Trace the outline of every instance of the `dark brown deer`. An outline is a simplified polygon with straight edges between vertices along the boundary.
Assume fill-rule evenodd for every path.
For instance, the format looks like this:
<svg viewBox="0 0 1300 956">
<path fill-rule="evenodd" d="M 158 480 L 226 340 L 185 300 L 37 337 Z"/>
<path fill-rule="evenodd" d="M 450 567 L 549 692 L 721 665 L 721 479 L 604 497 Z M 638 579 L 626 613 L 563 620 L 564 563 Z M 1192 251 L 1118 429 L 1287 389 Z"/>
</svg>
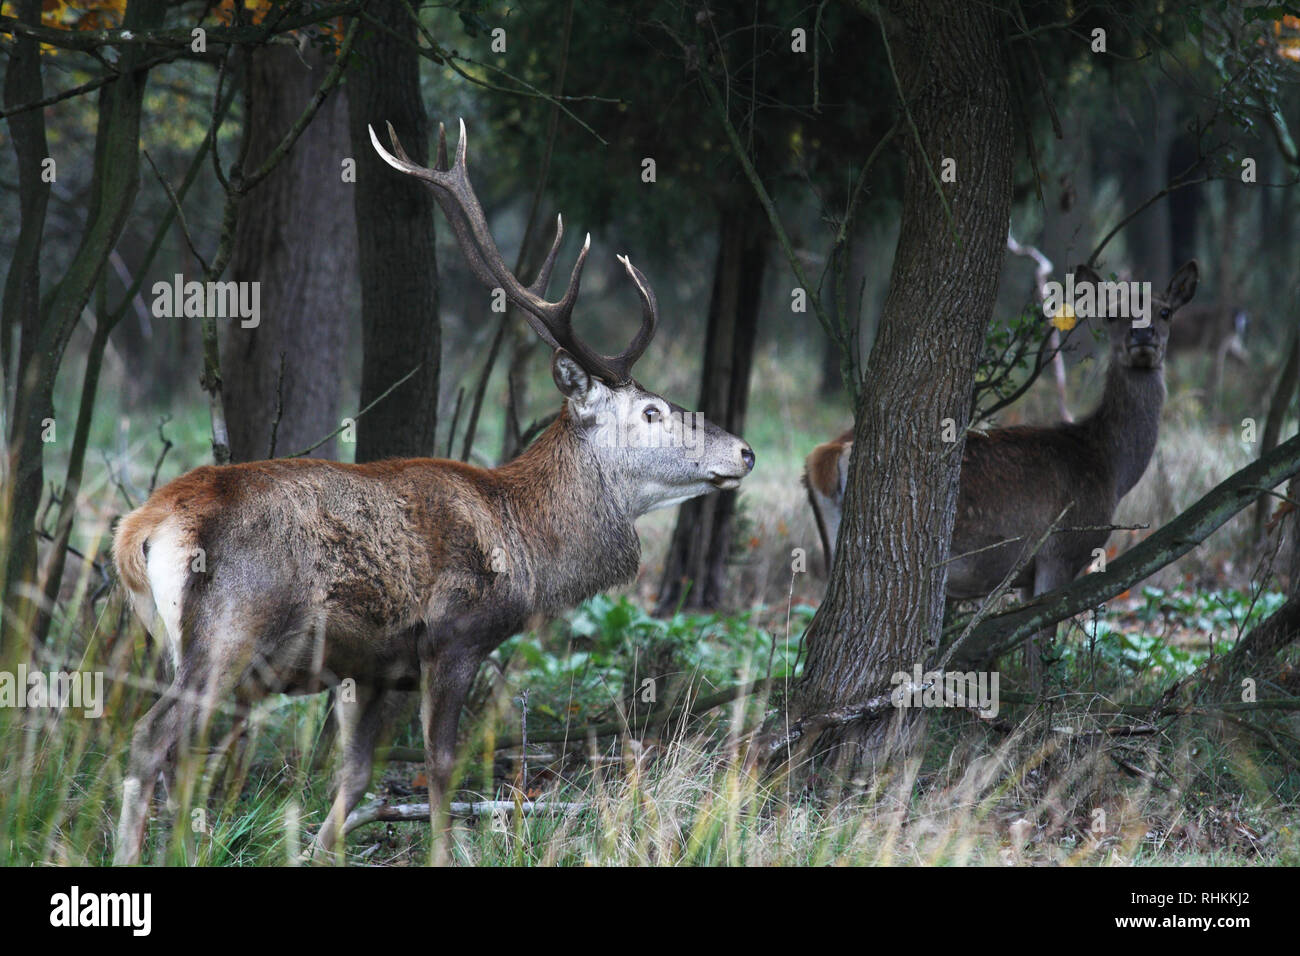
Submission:
<svg viewBox="0 0 1300 956">
<path fill-rule="evenodd" d="M 448 460 L 414 459 L 355 465 L 298 459 L 198 468 L 160 489 L 121 522 L 114 540 L 114 561 L 141 618 L 158 617 L 177 666 L 173 685 L 139 721 L 133 736 L 115 852 L 119 864 L 138 860 L 154 781 L 170 764 L 168 753 L 206 725 L 215 708 L 233 696 L 242 708 L 272 692 L 313 693 L 351 678 L 357 700 L 338 704 L 342 757 L 337 797 L 317 836 L 318 849 L 332 849 L 342 823 L 369 783 L 387 696 L 419 689 L 431 807 L 438 807 L 450 784 L 461 706 L 483 658 L 535 616 L 553 613 L 634 576 L 641 556 L 635 520 L 644 513 L 719 489 L 735 489 L 755 464 L 750 445 L 635 383 L 631 371 L 657 329 L 657 300 L 642 273 L 620 256 L 642 302 L 641 326 L 628 348 L 614 357 L 597 353 L 578 338 L 570 324 L 590 237 L 578 257 L 567 290 L 557 302 L 543 298 L 562 237 L 562 222 L 536 281 L 525 287 L 506 267 L 467 176 L 464 123 L 454 164 L 449 168 L 442 134 L 435 169 L 412 164 L 389 127 L 394 154 L 371 140 L 389 165 L 428 184 L 447 217 L 476 276 L 490 287 L 502 289 L 553 351 L 552 376 L 564 400 L 559 416 L 518 459 L 490 471 Z"/>
<path fill-rule="evenodd" d="M 1194 260 L 1177 270 L 1163 295 L 1153 295 L 1148 327 L 1135 327 L 1133 319 L 1107 318 L 1110 358 L 1104 393 L 1096 410 L 1078 422 L 1002 428 L 967 434 L 948 569 L 948 600 L 978 599 L 990 594 L 1023 562 L 1010 584 L 1033 597 L 1068 583 L 1094 560 L 1094 550 L 1106 544 L 1108 530 L 1059 530 L 1049 535 L 1036 553 L 1030 553 L 1064 511 L 1059 528 L 1102 528 L 1110 523 L 1118 503 L 1144 474 L 1156 445 L 1165 390 L 1163 367 L 1173 314 L 1194 295 L 1199 271 Z M 817 447 L 807 459 L 804 479 L 830 564 L 839 527 L 849 457 L 852 451 L 852 431 Z M 1102 282 L 1093 270 L 1082 266 L 1075 270 L 1076 281 Z"/>
</svg>

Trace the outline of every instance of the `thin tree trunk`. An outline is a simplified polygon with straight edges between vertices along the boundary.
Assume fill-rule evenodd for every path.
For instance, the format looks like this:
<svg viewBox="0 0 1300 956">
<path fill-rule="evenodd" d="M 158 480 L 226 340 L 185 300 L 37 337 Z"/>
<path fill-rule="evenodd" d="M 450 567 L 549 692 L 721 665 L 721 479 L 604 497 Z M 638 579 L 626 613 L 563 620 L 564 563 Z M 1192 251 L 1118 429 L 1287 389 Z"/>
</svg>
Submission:
<svg viewBox="0 0 1300 956">
<path fill-rule="evenodd" d="M 718 248 L 710 305 L 698 411 L 706 418 L 736 435 L 744 429 L 766 255 L 766 221 L 762 208 L 746 194 L 730 197 L 722 206 Z M 681 505 L 664 568 L 656 614 L 669 614 L 682 605 L 699 608 L 717 607 L 725 597 L 728 559 L 731 551 L 737 494 L 730 491 L 694 499 Z"/>
<path fill-rule="evenodd" d="M 47 561 L 42 586 L 44 601 L 33 632 L 34 641 L 43 644 L 53 620 L 52 610 L 60 592 L 71 533 L 76 514 L 98 385 L 106 344 L 113 326 L 102 306 L 97 311 L 94 333 L 87 354 L 75 431 L 69 456 L 66 476 L 61 495 L 56 526 Z M 100 299 L 104 297 L 101 284 Z"/>
<path fill-rule="evenodd" d="M 0 553 L 6 557 L 0 567 L 0 598 L 5 606 L 0 612 L 0 647 L 6 646 L 8 635 L 22 630 L 21 618 L 29 619 L 33 609 L 25 606 L 14 585 L 34 579 L 36 556 L 35 523 L 43 482 L 39 422 L 49 414 L 47 408 L 31 407 L 38 398 L 39 382 L 30 377 L 39 329 L 40 265 L 41 240 L 51 186 L 41 180 L 43 159 L 48 156 L 43 111 L 32 110 L 9 117 L 8 124 L 17 161 L 20 228 L 13 259 L 6 276 L 0 333 L 0 379 L 7 375 L 0 399 L 9 410 L 6 460 L 0 463 L 4 492 L 0 497 Z M 43 92 L 39 46 L 34 40 L 15 38 L 5 76 L 5 106 L 13 106 L 40 99 Z M 40 25 L 41 0 L 19 0 L 18 18 L 33 25 Z M 18 335 L 16 368 L 12 363 L 13 336 Z"/>
<path fill-rule="evenodd" d="M 117 64 L 121 74 L 99 91 L 92 185 L 85 229 L 74 257 L 35 322 L 25 317 L 19 351 L 22 375 L 15 383 L 16 394 L 10 434 L 10 457 L 3 530 L 0 539 L 8 555 L 0 595 L 4 597 L 2 642 L 7 646 L 11 635 L 29 636 L 36 610 L 31 587 L 36 584 L 36 519 L 44 477 L 43 454 L 47 420 L 53 420 L 53 389 L 65 348 L 129 216 L 139 184 L 140 116 L 149 71 L 135 68 L 150 52 L 143 46 L 128 45 Z M 127 29 L 150 29 L 161 24 L 166 8 L 165 0 L 130 0 L 122 24 Z M 24 60 L 14 79 L 25 94 L 32 88 L 30 60 Z M 44 144 L 42 135 L 36 143 L 28 138 L 20 148 L 20 169 Z M 17 282 L 19 301 L 31 292 L 33 275 L 30 271 Z M 37 179 L 31 189 L 49 188 Z M 32 132 L 19 123 L 10 130 Z M 58 423 L 54 421 L 54 439 L 58 440 Z"/>
<path fill-rule="evenodd" d="M 1161 108 L 1165 97 L 1144 88 L 1128 100 L 1129 151 L 1121 156 L 1122 168 L 1118 171 L 1125 212 L 1139 207 L 1167 185 L 1166 166 L 1168 154 L 1167 146 L 1172 130 L 1166 110 Z M 1165 202 L 1157 202 L 1143 211 L 1124 229 L 1125 259 L 1134 276 L 1162 275 L 1170 258 L 1170 205 Z"/>
<path fill-rule="evenodd" d="M 935 4 L 891 3 L 889 36 L 915 127 L 906 141 L 907 177 L 890 289 L 856 409 L 855 448 L 848 474 L 843 526 L 827 595 L 809 631 L 806 674 L 792 696 L 792 717 L 801 718 L 859 702 L 889 689 L 891 676 L 920 662 L 939 635 L 943 617 L 947 553 L 954 520 L 959 471 L 979 348 L 992 313 L 1009 223 L 1013 147 L 1007 69 L 996 16 L 989 8 L 964 0 Z M 823 735 L 813 747 L 825 757 L 830 749 L 843 770 L 911 748 L 922 728 L 915 712 L 898 711 L 899 721 L 864 721 Z M 936 183 L 941 162 L 955 159 L 956 182 Z M 956 441 L 944 442 L 944 420 L 951 419 Z"/>
<path fill-rule="evenodd" d="M 356 460 L 435 455 L 441 341 L 435 251 L 434 199 L 428 189 L 413 178 L 396 173 L 379 158 L 370 142 L 367 126 L 373 124 L 378 135 L 386 137 L 384 122 L 390 122 L 414 162 L 429 166 L 429 124 L 420 93 L 416 26 L 405 0 L 372 0 L 366 12 L 408 40 L 407 44 L 387 31 L 366 25 L 356 44 L 357 62 L 347 86 L 352 152 L 357 171 L 354 204 L 361 274 L 363 362 L 360 404 L 364 408 L 418 364 L 420 370 L 358 421 Z"/>
<path fill-rule="evenodd" d="M 1203 201 L 1204 184 L 1176 190 L 1167 196 L 1170 257 L 1168 264 L 1156 274 L 1171 273 L 1187 261 L 1196 257 L 1197 253 L 1200 212 Z M 1172 140 L 1169 146 L 1165 173 L 1167 182 L 1172 182 L 1179 177 L 1194 178 L 1200 174 L 1193 167 L 1197 160 L 1197 140 L 1193 134 L 1185 131 Z M 1220 298 L 1225 299 L 1228 295 L 1220 284 Z"/>
<path fill-rule="evenodd" d="M 350 195 L 355 186 L 342 181 L 340 148 L 347 138 L 346 103 L 338 91 L 330 93 L 285 160 L 245 198 L 238 222 L 230 278 L 241 283 L 257 282 L 260 287 L 260 323 L 248 329 L 237 319 L 221 319 L 223 392 L 233 461 L 261 460 L 271 454 L 270 439 L 275 432 L 275 454 L 291 454 L 309 446 L 338 427 L 339 384 L 343 371 L 344 342 L 352 312 L 356 279 L 356 238 Z M 320 50 L 299 51 L 280 46 L 253 51 L 248 73 L 250 111 L 245 124 L 249 168 L 256 168 L 277 145 L 313 96 L 331 62 Z M 312 453 L 321 457 L 336 457 L 332 439 Z"/>
</svg>

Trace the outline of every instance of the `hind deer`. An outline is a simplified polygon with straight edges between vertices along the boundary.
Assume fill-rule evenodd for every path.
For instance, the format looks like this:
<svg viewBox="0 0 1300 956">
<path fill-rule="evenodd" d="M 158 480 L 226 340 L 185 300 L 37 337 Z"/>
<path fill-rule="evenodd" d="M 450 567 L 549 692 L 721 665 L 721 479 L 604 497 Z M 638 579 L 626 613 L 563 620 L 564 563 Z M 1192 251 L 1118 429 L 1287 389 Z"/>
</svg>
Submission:
<svg viewBox="0 0 1300 956">
<path fill-rule="evenodd" d="M 1153 295 L 1148 327 L 1137 327 L 1130 318 L 1106 318 L 1110 357 L 1104 393 L 1098 407 L 1084 419 L 1047 426 L 1019 426 L 967 433 L 948 568 L 947 599 L 956 601 L 982 598 L 992 593 L 1019 564 L 1023 566 L 1010 583 L 1028 599 L 1068 583 L 1094 560 L 1094 550 L 1104 545 L 1110 533 L 1105 530 L 1058 530 L 1050 535 L 1036 554 L 1029 553 L 1064 511 L 1061 527 L 1100 529 L 1109 524 L 1120 501 L 1143 475 L 1155 449 L 1165 391 L 1163 368 L 1173 316 L 1194 295 L 1199 269 L 1193 260 L 1176 271 L 1163 295 Z M 853 435 L 849 430 L 834 441 L 817 446 L 806 460 L 804 481 L 830 567 L 840 522 Z M 1075 270 L 1076 279 L 1100 284 L 1100 276 L 1083 265 Z"/>
<path fill-rule="evenodd" d="M 316 850 L 329 851 L 370 781 L 374 751 L 390 694 L 419 689 L 431 810 L 439 806 L 451 779 L 461 706 L 481 663 L 492 650 L 536 616 L 554 613 L 633 577 L 639 565 L 638 516 L 719 489 L 735 489 L 755 464 L 749 444 L 642 387 L 632 379 L 632 368 L 654 337 L 658 314 L 652 287 L 626 257 L 619 257 L 641 300 L 641 327 L 623 353 L 603 356 L 580 340 L 570 324 L 591 236 L 579 254 L 565 294 L 553 302 L 543 298 L 563 235 L 563 221 L 535 282 L 525 287 L 506 267 L 468 178 L 464 122 L 453 165 L 448 168 L 444 130 L 434 168 L 419 167 L 407 157 L 390 125 L 391 154 L 370 130 L 373 145 L 390 167 L 423 181 L 435 194 L 475 275 L 490 288 L 502 289 L 552 350 L 552 377 L 564 400 L 559 416 L 517 459 L 492 470 L 436 459 L 393 460 L 354 465 L 315 460 L 279 460 L 198 468 L 163 487 L 119 523 L 113 546 L 114 560 L 138 615 L 154 625 L 175 659 L 175 681 L 134 728 L 115 850 L 117 864 L 138 861 L 154 782 L 170 765 L 169 750 L 182 746 L 230 696 L 243 708 L 272 692 L 313 693 L 352 678 L 357 700 L 337 706 L 342 756 L 336 798 L 316 838 Z M 199 552 L 205 571 L 192 570 Z"/>
</svg>

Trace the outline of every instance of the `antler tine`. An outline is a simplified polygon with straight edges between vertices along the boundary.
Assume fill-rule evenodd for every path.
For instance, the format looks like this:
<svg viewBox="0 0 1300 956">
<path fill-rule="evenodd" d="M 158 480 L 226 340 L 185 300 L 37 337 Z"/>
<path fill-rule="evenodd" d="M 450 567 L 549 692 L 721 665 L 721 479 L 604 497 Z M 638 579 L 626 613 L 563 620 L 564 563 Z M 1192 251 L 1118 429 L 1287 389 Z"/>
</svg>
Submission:
<svg viewBox="0 0 1300 956">
<path fill-rule="evenodd" d="M 612 384 L 620 385 L 632 381 L 631 369 L 647 348 L 656 331 L 658 315 L 656 297 L 644 275 L 632 264 L 628 256 L 620 255 L 618 257 L 636 286 L 642 301 L 642 322 L 638 332 L 628 347 L 618 355 L 610 356 L 597 352 L 581 341 L 572 328 L 572 308 L 556 310 L 561 314 L 559 327 L 555 329 L 556 336 L 584 367 Z M 576 301 L 577 287 L 575 282 L 560 305 L 572 298 Z M 579 258 L 579 266 L 586 256 L 590 245 L 589 233 Z"/>
<path fill-rule="evenodd" d="M 556 261 L 563 235 L 563 222 L 561 214 L 557 214 L 556 233 L 551 247 L 533 282 L 529 287 L 529 291 L 541 297 L 545 296 L 551 273 Z"/>
<path fill-rule="evenodd" d="M 400 143 L 394 128 L 390 121 L 385 121 L 390 141 L 393 145 L 395 155 L 401 161 L 411 167 L 418 168 L 409 157 Z M 372 127 L 371 129 L 372 143 L 374 140 L 374 135 Z"/>
<path fill-rule="evenodd" d="M 393 168 L 419 179 L 429 186 L 457 236 L 459 244 L 472 272 L 479 281 L 490 287 L 503 287 L 509 296 L 530 312 L 534 311 L 531 305 L 519 299 L 514 293 L 519 284 L 505 267 L 486 227 L 482 210 L 469 185 L 465 173 L 464 136 L 457 152 L 457 167 L 450 169 L 429 169 L 414 163 L 407 155 L 390 123 L 388 129 L 393 148 L 391 153 L 381 145 L 373 127 L 369 127 L 372 145 L 380 156 Z M 547 327 L 537 323 L 546 321 L 535 314 L 529 320 L 536 332 L 554 348 L 560 347 Z M 445 126 L 439 125 L 439 166 L 446 166 Z M 476 226 L 475 217 L 481 222 L 481 226 Z"/>
<path fill-rule="evenodd" d="M 634 339 L 623 352 L 608 360 L 622 368 L 629 378 L 631 368 L 639 359 L 653 339 L 657 329 L 658 313 L 656 296 L 646 277 L 630 261 L 630 257 L 626 255 L 616 256 L 624 266 L 635 285 L 642 300 L 642 323 Z"/>
<path fill-rule="evenodd" d="M 384 150 L 371 126 L 369 130 L 373 147 L 389 165 L 428 184 L 454 230 L 472 273 L 487 286 L 503 288 L 508 299 L 523 309 L 530 326 L 553 348 L 567 350 L 591 374 L 617 386 L 630 381 L 630 369 L 653 337 L 658 316 L 654 295 L 643 275 L 624 256 L 619 257 L 635 283 L 643 301 L 643 324 L 629 347 L 617 356 L 604 356 L 584 344 L 572 330 L 572 313 L 579 293 L 581 276 L 590 247 L 589 233 L 577 258 L 565 294 L 556 302 L 547 301 L 544 296 L 562 242 L 563 220 L 557 216 L 556 236 L 533 284 L 525 287 L 506 264 L 492 236 L 481 205 L 469 181 L 467 167 L 467 132 L 462 118 L 454 161 L 448 168 L 445 129 L 440 123 L 437 168 L 429 169 L 413 163 L 402 148 L 390 123 L 388 127 L 394 153 Z"/>
</svg>

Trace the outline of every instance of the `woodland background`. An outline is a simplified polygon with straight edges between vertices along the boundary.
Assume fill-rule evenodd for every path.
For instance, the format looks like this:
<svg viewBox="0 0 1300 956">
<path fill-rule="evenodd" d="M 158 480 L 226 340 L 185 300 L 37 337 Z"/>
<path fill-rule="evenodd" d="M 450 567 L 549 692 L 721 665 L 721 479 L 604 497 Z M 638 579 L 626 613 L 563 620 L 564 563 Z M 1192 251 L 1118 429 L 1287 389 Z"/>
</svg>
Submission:
<svg viewBox="0 0 1300 956">
<path fill-rule="evenodd" d="M 118 678 L 103 722 L 0 710 L 0 862 L 105 860 L 130 722 L 149 702 L 163 673 L 113 585 L 107 552 L 113 522 L 162 483 L 200 464 L 303 453 L 349 461 L 432 454 L 492 465 L 513 458 L 558 407 L 545 350 L 516 315 L 494 313 L 425 190 L 381 164 L 365 130 L 389 120 L 417 162 L 431 162 L 438 122 L 469 127 L 471 175 L 502 249 L 530 277 L 563 211 L 566 264 L 593 233 L 578 321 L 599 346 L 623 341 L 638 309 L 613 253 L 628 253 L 656 287 L 663 322 L 637 378 L 751 442 L 759 465 L 741 489 L 643 519 L 640 579 L 500 648 L 470 702 L 462 786 L 482 799 L 547 798 L 580 806 L 570 815 L 467 816 L 451 849 L 458 862 L 1294 862 L 1299 859 L 1300 731 L 1294 638 L 1300 634 L 1300 549 L 1293 534 L 1297 435 L 1300 10 L 1289 4 L 993 2 L 513 3 L 355 0 L 333 3 L 6 0 L 0 13 L 0 228 L 3 479 L 0 664 L 102 670 Z M 946 626 L 941 600 L 912 615 L 897 582 L 936 574 L 933 547 L 838 569 L 831 593 L 800 478 L 804 455 L 853 424 L 855 407 L 890 410 L 857 434 L 901 449 L 885 466 L 938 522 L 949 474 L 917 478 L 907 448 L 960 395 L 976 427 L 1059 418 L 1032 260 L 1005 253 L 1007 233 L 1047 255 L 1058 281 L 1075 262 L 1162 287 L 1185 259 L 1202 263 L 1196 303 L 1248 312 L 1247 358 L 1214 382 L 1212 354 L 1191 349 L 1169 360 L 1169 394 L 1157 456 L 1116 517 L 1112 568 L 1077 581 L 1031 622 L 1011 609 L 978 625 L 1010 647 L 1032 627 L 1062 621 L 1046 691 L 1035 697 L 1016 685 L 1018 656 L 1004 656 L 1004 714 L 991 723 L 962 712 L 931 714 L 901 752 L 889 752 L 874 711 L 828 726 L 824 716 L 880 693 L 887 670 L 802 681 L 810 645 L 869 640 L 882 659 L 910 667 Z M 223 767 L 183 795 L 208 814 L 203 830 L 159 833 L 153 859 L 241 864 L 290 860 L 326 805 L 329 701 L 278 699 Z M 261 325 L 155 316 L 152 287 L 175 276 L 260 282 Z M 890 772 L 864 773 L 862 757 L 758 774 L 742 755 L 792 725 L 840 752 L 880 757 Z M 1086 322 L 1064 341 L 1067 401 L 1077 415 L 1099 395 L 1106 356 Z M 425 860 L 428 834 L 376 812 L 351 849 L 372 863 Z M 393 803 L 423 785 L 402 759 L 419 730 L 406 727 L 375 790 Z M 885 521 L 899 504 L 880 497 L 854 506 Z M 872 351 L 883 328 L 903 352 Z M 944 157 L 956 158 L 956 183 L 939 180 Z"/>
</svg>

